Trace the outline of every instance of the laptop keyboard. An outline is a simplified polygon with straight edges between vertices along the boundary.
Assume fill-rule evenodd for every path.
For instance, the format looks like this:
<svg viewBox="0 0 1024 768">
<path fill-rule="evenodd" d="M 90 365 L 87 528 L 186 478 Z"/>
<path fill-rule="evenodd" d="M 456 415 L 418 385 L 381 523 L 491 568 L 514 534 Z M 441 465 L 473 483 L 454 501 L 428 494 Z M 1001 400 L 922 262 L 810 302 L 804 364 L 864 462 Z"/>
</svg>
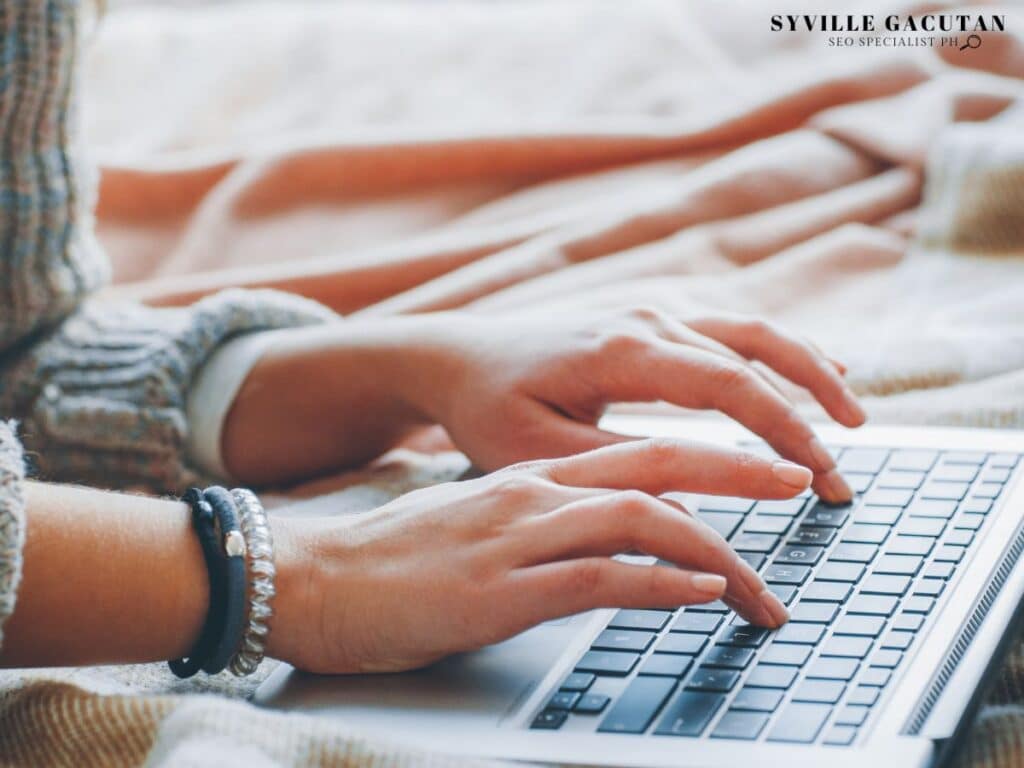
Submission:
<svg viewBox="0 0 1024 768">
<path fill-rule="evenodd" d="M 724 497 L 702 497 L 697 515 L 718 531 L 761 575 L 791 612 L 791 621 L 775 632 L 746 624 L 721 601 L 676 610 L 618 610 L 530 724 L 534 730 L 580 730 L 665 737 L 700 737 L 797 743 L 851 744 L 914 647 L 915 637 L 937 605 L 1018 463 L 1018 454 L 833 447 L 839 468 L 858 495 L 850 506 L 826 506 L 809 493 L 792 500 L 762 501 Z"/>
</svg>

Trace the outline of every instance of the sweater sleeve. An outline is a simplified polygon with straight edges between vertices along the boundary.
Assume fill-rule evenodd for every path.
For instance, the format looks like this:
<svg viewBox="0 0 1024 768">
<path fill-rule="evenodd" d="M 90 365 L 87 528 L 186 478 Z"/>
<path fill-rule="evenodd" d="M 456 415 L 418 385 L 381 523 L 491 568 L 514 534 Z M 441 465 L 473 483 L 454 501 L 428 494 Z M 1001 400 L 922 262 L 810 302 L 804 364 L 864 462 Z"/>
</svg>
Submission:
<svg viewBox="0 0 1024 768">
<path fill-rule="evenodd" d="M 29 345 L 0 367 L 0 413 L 18 418 L 32 474 L 46 480 L 78 482 L 105 488 L 143 488 L 157 492 L 173 492 L 206 479 L 187 452 L 189 428 L 186 416 L 187 396 L 204 362 L 223 343 L 242 334 L 338 320 L 338 316 L 314 302 L 279 292 L 234 290 L 211 296 L 187 308 L 152 308 L 136 305 L 106 306 L 89 302 L 46 336 Z"/>
<path fill-rule="evenodd" d="M 0 648 L 3 643 L 3 627 L 8 617 L 13 613 L 17 588 L 21 577 L 22 553 L 25 535 L 23 489 L 24 471 L 21 448 L 14 434 L 14 425 L 0 420 Z"/>
</svg>

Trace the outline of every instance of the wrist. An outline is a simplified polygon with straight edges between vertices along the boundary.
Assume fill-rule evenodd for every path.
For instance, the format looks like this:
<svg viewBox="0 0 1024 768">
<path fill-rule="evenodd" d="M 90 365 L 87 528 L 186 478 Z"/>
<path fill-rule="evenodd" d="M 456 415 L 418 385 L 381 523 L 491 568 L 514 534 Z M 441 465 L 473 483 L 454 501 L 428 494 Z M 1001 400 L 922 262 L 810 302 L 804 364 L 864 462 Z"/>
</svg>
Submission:
<svg viewBox="0 0 1024 768">
<path fill-rule="evenodd" d="M 315 634 L 310 618 L 319 615 L 313 603 L 316 597 L 313 587 L 316 562 L 304 537 L 302 526 L 293 521 L 270 516 L 269 522 L 274 543 L 275 587 L 275 596 L 271 604 L 273 614 L 270 620 L 267 641 L 266 655 L 295 664 L 308 653 L 308 639 Z"/>
</svg>

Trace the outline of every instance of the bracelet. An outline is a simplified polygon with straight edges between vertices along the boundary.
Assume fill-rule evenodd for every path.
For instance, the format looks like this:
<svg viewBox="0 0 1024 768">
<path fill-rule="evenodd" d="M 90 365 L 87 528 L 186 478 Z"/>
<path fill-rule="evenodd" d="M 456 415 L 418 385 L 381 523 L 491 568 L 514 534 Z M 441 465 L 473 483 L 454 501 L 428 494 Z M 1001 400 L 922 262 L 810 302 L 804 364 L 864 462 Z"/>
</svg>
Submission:
<svg viewBox="0 0 1024 768">
<path fill-rule="evenodd" d="M 265 510 L 254 493 L 245 489 L 233 489 L 232 495 L 240 513 L 242 532 L 246 540 L 249 581 L 249 603 L 248 618 L 238 650 L 228 667 L 237 677 L 253 674 L 264 656 L 272 611 L 270 603 L 275 595 L 274 579 L 276 575 L 272 537 Z"/>
<path fill-rule="evenodd" d="M 216 674 L 225 669 L 241 642 L 245 620 L 246 569 L 245 565 L 246 543 L 239 524 L 239 515 L 233 496 L 225 488 L 214 486 L 204 490 L 204 497 L 213 509 L 220 539 L 223 543 L 223 556 L 221 560 L 224 576 L 222 588 L 225 596 L 219 634 L 211 654 L 201 668 L 209 674 Z"/>
</svg>

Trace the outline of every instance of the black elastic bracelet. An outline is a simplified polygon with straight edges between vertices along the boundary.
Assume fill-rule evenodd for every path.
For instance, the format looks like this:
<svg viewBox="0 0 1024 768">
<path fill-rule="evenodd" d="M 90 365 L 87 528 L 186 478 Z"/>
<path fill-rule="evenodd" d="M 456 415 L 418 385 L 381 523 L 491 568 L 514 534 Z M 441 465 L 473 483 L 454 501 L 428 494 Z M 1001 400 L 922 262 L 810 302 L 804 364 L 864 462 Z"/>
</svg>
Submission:
<svg viewBox="0 0 1024 768">
<path fill-rule="evenodd" d="M 233 495 L 226 489 L 216 485 L 205 490 L 203 496 L 213 509 L 221 542 L 221 564 L 223 576 L 222 591 L 224 598 L 219 631 L 211 653 L 202 665 L 202 669 L 209 674 L 215 674 L 224 670 L 241 645 L 245 622 L 247 605 L 246 594 L 247 589 L 245 563 L 246 549 L 236 504 Z"/>
<path fill-rule="evenodd" d="M 225 591 L 222 586 L 223 575 L 221 547 L 216 532 L 215 515 L 212 507 L 198 488 L 190 488 L 180 499 L 190 505 L 192 524 L 200 541 L 209 579 L 209 607 L 200 636 L 186 657 L 168 662 L 171 671 L 180 678 L 192 677 L 202 668 L 204 661 L 210 657 L 213 645 L 219 637 L 224 614 L 223 604 Z"/>
</svg>

